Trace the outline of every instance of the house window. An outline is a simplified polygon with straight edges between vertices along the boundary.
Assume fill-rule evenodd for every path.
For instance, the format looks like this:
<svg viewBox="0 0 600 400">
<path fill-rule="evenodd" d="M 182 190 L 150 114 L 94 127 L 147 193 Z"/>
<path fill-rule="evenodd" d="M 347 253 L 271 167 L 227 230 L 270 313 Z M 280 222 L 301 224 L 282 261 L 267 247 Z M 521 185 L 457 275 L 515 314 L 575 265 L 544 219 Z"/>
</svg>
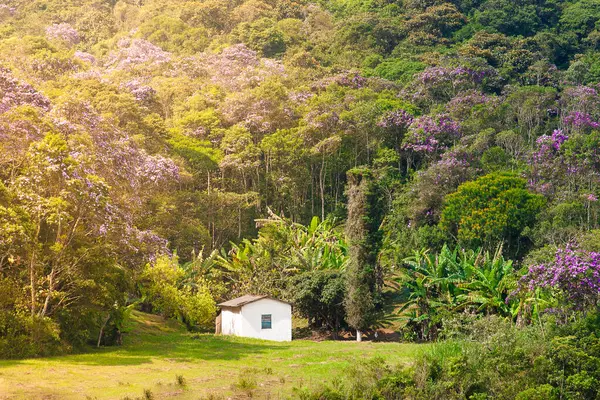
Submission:
<svg viewBox="0 0 600 400">
<path fill-rule="evenodd" d="M 271 329 L 272 327 L 272 321 L 271 314 L 265 314 L 261 315 L 261 328 L 264 329 Z"/>
</svg>

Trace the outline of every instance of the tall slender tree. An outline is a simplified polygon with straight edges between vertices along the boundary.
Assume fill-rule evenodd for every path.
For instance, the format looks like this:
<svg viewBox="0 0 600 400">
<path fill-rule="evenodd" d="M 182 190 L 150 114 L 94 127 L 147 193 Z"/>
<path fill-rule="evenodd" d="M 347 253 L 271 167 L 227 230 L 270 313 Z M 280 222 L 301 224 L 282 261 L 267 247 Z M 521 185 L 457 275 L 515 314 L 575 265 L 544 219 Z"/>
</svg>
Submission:
<svg viewBox="0 0 600 400">
<path fill-rule="evenodd" d="M 348 202 L 348 216 L 346 224 L 346 234 L 349 245 L 349 262 L 347 268 L 347 291 L 345 302 L 348 324 L 357 331 L 357 341 L 362 341 L 362 332 L 370 327 L 376 319 L 380 301 L 380 287 L 378 283 L 377 258 L 381 245 L 382 236 L 380 228 L 383 215 L 383 208 L 376 181 L 371 170 L 364 168 L 356 168 L 348 172 L 348 186 L 347 190 Z"/>
</svg>

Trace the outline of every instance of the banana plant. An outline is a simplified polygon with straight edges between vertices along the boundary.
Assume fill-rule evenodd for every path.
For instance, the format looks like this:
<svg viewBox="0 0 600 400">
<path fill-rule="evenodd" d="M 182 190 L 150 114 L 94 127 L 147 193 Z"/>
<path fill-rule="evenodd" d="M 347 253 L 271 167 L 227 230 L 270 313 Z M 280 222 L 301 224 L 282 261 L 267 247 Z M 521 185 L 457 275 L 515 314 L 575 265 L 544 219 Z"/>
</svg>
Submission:
<svg viewBox="0 0 600 400">
<path fill-rule="evenodd" d="M 520 304 L 515 300 L 511 299 L 510 294 L 517 288 L 517 280 L 512 261 L 504 259 L 501 247 L 492 255 L 488 252 L 469 250 L 450 249 L 445 245 L 438 254 L 432 254 L 427 250 L 416 251 L 413 256 L 405 259 L 401 275 L 396 278 L 396 283 L 408 293 L 407 299 L 399 310 L 400 318 L 407 321 L 407 325 L 412 326 L 421 339 L 432 339 L 441 323 L 442 316 L 448 313 L 463 310 L 487 315 L 496 314 L 514 318 L 519 311 Z"/>
<path fill-rule="evenodd" d="M 465 282 L 460 285 L 460 293 L 456 300 L 462 308 L 474 307 L 477 312 L 488 314 L 498 314 L 504 316 L 513 316 L 514 304 L 506 300 L 517 285 L 517 281 L 513 267 L 512 260 L 505 260 L 501 253 L 500 247 L 492 257 L 489 253 L 473 252 L 471 257 L 465 257 L 463 267 L 465 274 Z"/>
<path fill-rule="evenodd" d="M 328 270 L 343 271 L 347 262 L 348 249 L 344 238 L 335 221 L 329 220 L 322 221 L 315 216 L 307 226 L 289 220 L 270 212 L 269 218 L 255 221 L 260 228 L 258 238 L 251 240 L 246 239 L 238 244 L 232 243 L 230 252 L 222 251 L 214 260 L 223 270 L 233 291 L 237 293 L 250 292 L 280 295 L 285 281 L 290 277 L 300 273 L 319 270 Z"/>
</svg>

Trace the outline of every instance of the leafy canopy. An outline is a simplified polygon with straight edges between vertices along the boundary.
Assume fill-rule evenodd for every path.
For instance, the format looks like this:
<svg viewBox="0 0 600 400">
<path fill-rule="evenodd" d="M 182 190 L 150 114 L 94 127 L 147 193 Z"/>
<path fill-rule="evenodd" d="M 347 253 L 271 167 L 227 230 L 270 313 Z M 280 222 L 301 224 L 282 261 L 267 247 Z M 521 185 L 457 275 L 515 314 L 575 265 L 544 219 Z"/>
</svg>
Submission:
<svg viewBox="0 0 600 400">
<path fill-rule="evenodd" d="M 512 248 L 514 252 L 518 252 L 519 244 L 525 241 L 522 235 L 524 230 L 535 222 L 536 215 L 546 202 L 543 196 L 529 192 L 524 179 L 509 173 L 492 173 L 459 186 L 456 192 L 447 196 L 441 216 L 440 224 L 442 228 L 454 235 L 461 244 L 472 248 L 481 246 L 488 248 L 504 243 Z"/>
</svg>

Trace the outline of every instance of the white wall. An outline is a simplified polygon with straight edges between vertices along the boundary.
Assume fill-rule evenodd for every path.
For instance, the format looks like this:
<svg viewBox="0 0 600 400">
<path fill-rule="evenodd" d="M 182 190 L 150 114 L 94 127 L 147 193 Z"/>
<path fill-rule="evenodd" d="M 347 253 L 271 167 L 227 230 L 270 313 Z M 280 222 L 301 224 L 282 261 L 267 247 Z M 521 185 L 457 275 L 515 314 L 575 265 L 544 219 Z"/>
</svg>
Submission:
<svg viewBox="0 0 600 400">
<path fill-rule="evenodd" d="M 242 317 L 240 308 L 226 308 L 224 307 L 221 312 L 221 326 L 222 330 L 221 333 L 225 335 L 235 335 L 242 336 Z"/>
<path fill-rule="evenodd" d="M 240 308 L 233 308 L 223 307 L 221 313 L 221 326 L 223 335 L 233 335 L 277 341 L 292 341 L 292 326 L 291 305 L 273 299 L 265 298 L 245 305 Z M 262 329 L 262 314 L 271 314 L 272 329 Z"/>
<path fill-rule="evenodd" d="M 244 305 L 241 310 L 242 321 L 242 336 L 277 341 L 292 341 L 292 326 L 291 305 L 271 299 L 266 298 Z M 271 314 L 272 325 L 272 329 L 262 329 L 261 318 L 262 314 Z"/>
</svg>

